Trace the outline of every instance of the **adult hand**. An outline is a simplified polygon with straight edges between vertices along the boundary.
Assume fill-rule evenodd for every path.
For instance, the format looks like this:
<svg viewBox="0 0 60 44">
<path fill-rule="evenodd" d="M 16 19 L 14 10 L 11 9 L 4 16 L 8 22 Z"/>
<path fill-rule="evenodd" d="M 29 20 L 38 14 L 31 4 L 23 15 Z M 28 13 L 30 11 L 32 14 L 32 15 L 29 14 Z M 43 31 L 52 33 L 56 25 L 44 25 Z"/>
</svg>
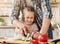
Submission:
<svg viewBox="0 0 60 44">
<path fill-rule="evenodd" d="M 16 26 L 20 23 L 19 22 L 16 18 L 15 20 L 13 20 L 12 24 L 13 22 L 13 26 L 18 27 Z"/>
</svg>

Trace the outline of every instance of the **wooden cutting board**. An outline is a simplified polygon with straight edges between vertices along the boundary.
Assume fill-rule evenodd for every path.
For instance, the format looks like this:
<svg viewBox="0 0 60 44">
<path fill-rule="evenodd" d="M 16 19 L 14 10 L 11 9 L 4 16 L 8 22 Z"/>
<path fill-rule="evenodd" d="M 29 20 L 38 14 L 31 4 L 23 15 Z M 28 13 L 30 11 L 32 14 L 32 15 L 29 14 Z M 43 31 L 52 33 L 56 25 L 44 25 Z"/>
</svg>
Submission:
<svg viewBox="0 0 60 44">
<path fill-rule="evenodd" d="M 9 38 L 5 39 L 0 39 L 0 42 L 5 41 L 9 44 L 29 44 L 29 42 L 18 40 L 15 39 L 17 38 Z M 51 39 L 47 41 L 53 41 Z"/>
<path fill-rule="evenodd" d="M 6 39 L 0 39 L 0 42 L 5 41 L 9 44 L 28 44 L 29 42 L 18 40 L 17 40 L 13 38 L 10 38 Z"/>
</svg>

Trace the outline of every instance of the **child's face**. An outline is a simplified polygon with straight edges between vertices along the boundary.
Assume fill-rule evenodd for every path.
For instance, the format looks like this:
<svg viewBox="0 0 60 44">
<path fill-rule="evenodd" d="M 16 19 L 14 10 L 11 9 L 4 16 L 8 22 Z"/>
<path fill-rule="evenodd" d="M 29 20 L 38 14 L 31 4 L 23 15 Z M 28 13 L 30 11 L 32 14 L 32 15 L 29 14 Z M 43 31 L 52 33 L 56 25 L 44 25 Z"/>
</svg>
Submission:
<svg viewBox="0 0 60 44">
<path fill-rule="evenodd" d="M 31 25 L 34 21 L 34 12 L 28 11 L 24 11 L 24 21 L 27 25 Z"/>
</svg>

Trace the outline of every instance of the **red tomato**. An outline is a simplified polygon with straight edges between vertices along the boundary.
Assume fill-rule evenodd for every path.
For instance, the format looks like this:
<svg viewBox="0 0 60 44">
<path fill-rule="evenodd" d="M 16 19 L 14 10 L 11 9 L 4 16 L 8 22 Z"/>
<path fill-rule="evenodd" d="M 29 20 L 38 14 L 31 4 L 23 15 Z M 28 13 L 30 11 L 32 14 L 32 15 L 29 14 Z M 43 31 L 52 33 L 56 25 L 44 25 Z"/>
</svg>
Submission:
<svg viewBox="0 0 60 44">
<path fill-rule="evenodd" d="M 47 35 L 43 34 L 40 34 L 38 37 L 38 41 L 43 42 L 47 42 L 48 38 Z"/>
<path fill-rule="evenodd" d="M 6 44 L 5 40 L 4 42 L 3 40 L 1 44 Z"/>
<path fill-rule="evenodd" d="M 31 39 L 33 40 L 30 40 L 29 44 L 38 44 L 38 40 L 35 39 Z"/>
</svg>

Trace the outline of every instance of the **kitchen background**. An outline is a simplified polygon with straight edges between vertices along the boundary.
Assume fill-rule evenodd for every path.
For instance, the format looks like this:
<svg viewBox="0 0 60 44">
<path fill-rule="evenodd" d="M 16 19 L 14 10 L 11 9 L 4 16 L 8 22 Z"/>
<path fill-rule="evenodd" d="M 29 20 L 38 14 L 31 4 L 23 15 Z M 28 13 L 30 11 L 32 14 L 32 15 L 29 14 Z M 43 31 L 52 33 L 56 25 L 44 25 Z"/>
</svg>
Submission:
<svg viewBox="0 0 60 44">
<path fill-rule="evenodd" d="M 0 37 L 13 37 L 14 35 L 13 36 L 14 32 L 14 28 L 15 29 L 11 22 L 12 21 L 11 12 L 12 14 L 13 4 L 14 0 L 0 0 Z M 53 17 L 51 21 L 52 25 L 54 29 L 53 31 L 53 35 L 54 39 L 55 39 L 59 38 L 60 34 L 59 35 L 60 31 L 59 33 L 60 28 L 58 28 L 60 25 L 60 12 L 59 14 L 60 10 L 60 0 L 50 0 L 51 5 L 50 3 L 51 6 Z M 20 17 L 21 17 L 21 16 L 20 15 Z"/>
</svg>

